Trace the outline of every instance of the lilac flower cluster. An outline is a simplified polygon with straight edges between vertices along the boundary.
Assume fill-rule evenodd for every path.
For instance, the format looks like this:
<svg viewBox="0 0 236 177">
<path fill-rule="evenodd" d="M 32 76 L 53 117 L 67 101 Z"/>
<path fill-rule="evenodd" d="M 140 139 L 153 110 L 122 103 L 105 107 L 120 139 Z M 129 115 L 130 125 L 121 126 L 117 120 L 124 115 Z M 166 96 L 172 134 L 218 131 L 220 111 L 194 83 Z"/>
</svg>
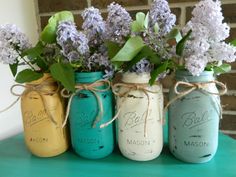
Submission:
<svg viewBox="0 0 236 177">
<path fill-rule="evenodd" d="M 7 25 L 0 25 L 0 62 L 2 62 L 5 64 L 13 64 L 17 62 L 19 57 L 20 57 L 22 51 L 31 47 L 31 44 L 30 44 L 28 39 L 25 34 L 21 32 L 19 28 L 15 25 L 9 24 L 5 24 Z"/>
<path fill-rule="evenodd" d="M 86 65 L 89 70 L 94 70 L 92 69 L 100 66 L 101 68 L 102 66 L 106 67 L 110 64 L 107 52 L 101 52 L 100 50 L 92 54 L 89 58 L 84 61 L 85 66 Z"/>
<path fill-rule="evenodd" d="M 82 59 L 89 51 L 88 40 L 85 35 L 81 32 L 78 32 L 74 23 L 75 22 L 69 21 L 63 21 L 59 23 L 57 30 L 57 43 L 61 46 L 62 50 L 62 54 L 71 62 L 78 61 Z"/>
<path fill-rule="evenodd" d="M 84 30 L 89 41 L 89 45 L 92 46 L 97 46 L 103 43 L 105 31 L 105 21 L 103 21 L 103 19 L 99 10 L 99 9 L 92 7 L 85 9 L 83 13 L 82 12 L 82 17 L 84 21 L 82 27 L 83 31 Z"/>
<path fill-rule="evenodd" d="M 186 49 L 184 55 L 186 65 L 185 66 L 193 75 L 198 76 L 202 72 L 203 72 L 208 62 L 222 62 L 223 60 L 227 62 L 231 62 L 235 61 L 236 57 L 236 48 L 230 45 L 225 43 L 224 40 L 229 36 L 229 32 L 230 28 L 226 23 L 223 23 L 224 18 L 222 12 L 221 4 L 220 1 L 206 0 L 202 0 L 197 4 L 192 13 L 193 17 L 187 24 L 182 31 L 186 34 L 190 29 L 192 30 L 191 39 L 187 43 Z"/>
<path fill-rule="evenodd" d="M 108 7 L 108 16 L 106 22 L 106 34 L 108 39 L 114 42 L 116 42 L 122 44 L 125 42 L 124 38 L 131 34 L 131 25 L 132 19 L 129 13 L 123 8 L 120 5 L 113 2 Z"/>
<path fill-rule="evenodd" d="M 105 70 L 105 77 L 109 77 L 109 76 L 113 75 L 113 69 L 110 61 L 108 55 L 107 49 L 104 45 L 105 40 L 103 36 L 105 32 L 105 24 L 98 9 L 94 8 L 95 7 L 91 7 L 86 9 L 82 14 L 84 21 L 82 28 L 83 28 L 83 33 L 78 31 L 74 22 L 68 21 L 64 21 L 59 23 L 57 31 L 57 43 L 62 47 L 62 53 L 68 61 L 72 63 L 75 62 L 79 62 L 83 71 L 98 71 Z"/>
<path fill-rule="evenodd" d="M 86 9 L 85 10 L 82 14 L 83 19 L 84 21 L 82 27 L 89 41 L 89 47 L 96 51 L 90 51 L 90 55 L 86 58 L 84 59 L 83 64 L 86 68 L 90 71 L 104 70 L 105 73 L 104 78 L 110 78 L 114 75 L 114 70 L 108 56 L 108 52 L 107 49 L 104 44 L 105 40 L 106 30 L 106 26 L 105 22 L 102 17 L 100 12 L 98 8 L 91 7 Z"/>
<path fill-rule="evenodd" d="M 150 73 L 153 68 L 152 67 L 151 63 L 146 59 L 144 58 L 138 62 L 133 66 L 132 67 L 129 71 L 132 72 L 136 72 L 137 74 L 144 73 Z"/>
<path fill-rule="evenodd" d="M 99 70 L 104 69 L 105 74 L 104 77 L 105 78 L 110 78 L 112 77 L 114 73 L 114 69 L 109 59 L 107 51 L 105 52 L 103 52 L 99 51 L 91 55 L 88 59 L 84 60 L 85 63 L 83 64 L 90 70 Z"/>
<path fill-rule="evenodd" d="M 173 27 L 174 26 L 176 21 L 176 17 L 175 15 L 171 13 L 168 3 L 166 0 L 154 0 L 154 1 L 151 6 L 149 14 L 149 27 L 152 31 L 153 29 L 155 24 L 157 23 L 159 27 L 159 31 L 158 35 L 161 36 L 163 36 L 170 32 Z"/>
<path fill-rule="evenodd" d="M 173 55 L 170 51 L 171 49 L 169 44 L 167 43 L 166 36 L 172 29 L 175 25 L 176 19 L 176 15 L 172 14 L 168 3 L 166 0 L 154 0 L 151 6 L 149 13 L 149 22 L 148 27 L 147 34 L 144 38 L 146 44 L 159 54 L 163 60 L 171 58 Z M 157 27 L 158 25 L 158 31 L 155 31 L 155 27 Z"/>
</svg>

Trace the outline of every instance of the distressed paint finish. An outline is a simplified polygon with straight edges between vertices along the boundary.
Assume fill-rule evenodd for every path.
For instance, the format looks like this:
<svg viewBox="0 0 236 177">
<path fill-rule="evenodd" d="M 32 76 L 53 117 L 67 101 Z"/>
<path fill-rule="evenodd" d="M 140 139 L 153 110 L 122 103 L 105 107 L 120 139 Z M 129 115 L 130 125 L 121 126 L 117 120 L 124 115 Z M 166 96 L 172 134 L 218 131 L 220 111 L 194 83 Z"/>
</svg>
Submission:
<svg viewBox="0 0 236 177">
<path fill-rule="evenodd" d="M 70 111 L 70 115 L 69 115 L 71 135 L 72 146 L 75 152 L 79 155 L 85 158 L 92 159 L 96 159 L 103 158 L 112 153 L 114 147 L 114 143 L 113 126 L 111 125 L 102 129 L 100 128 L 99 125 L 108 121 L 112 118 L 113 105 L 112 104 L 112 94 L 111 90 L 104 92 L 96 92 L 98 96 L 102 103 L 104 111 L 100 122 L 98 122 L 95 128 L 92 127 L 93 123 L 96 118 L 98 114 L 99 108 L 98 102 L 94 94 L 87 90 L 81 90 L 72 100 Z M 93 72 L 89 73 L 75 73 L 76 83 L 88 83 L 86 84 L 92 83 L 98 80 L 102 79 L 103 73 L 101 72 Z M 103 89 L 104 85 L 97 88 Z"/>
<path fill-rule="evenodd" d="M 57 177 L 61 176 L 66 177 L 189 177 L 187 176 L 196 177 L 235 177 L 236 175 L 235 167 L 236 161 L 236 141 L 229 137 L 220 133 L 219 138 L 219 146 L 218 151 L 214 159 L 209 163 L 202 164 L 198 165 L 185 163 L 174 158 L 169 151 L 167 146 L 164 146 L 163 153 L 157 158 L 155 160 L 143 163 L 129 160 L 120 155 L 119 151 L 115 151 L 109 156 L 103 159 L 95 160 L 86 160 L 75 155 L 71 150 L 57 157 L 40 159 L 30 154 L 25 148 L 22 135 L 19 135 L 6 140 L 0 141 L 0 177 Z M 168 142 L 165 138 L 165 144 Z"/>
<path fill-rule="evenodd" d="M 48 111 L 50 111 L 53 118 L 56 122 L 56 124 L 52 122 L 52 121 L 46 111 L 41 98 L 39 94 L 34 91 L 32 91 L 27 94 L 23 94 L 21 101 L 21 107 L 23 120 L 25 140 L 26 145 L 28 148 L 34 155 L 42 157 L 49 157 L 58 155 L 62 153 L 67 150 L 69 145 L 68 142 L 68 136 L 66 128 L 62 128 L 62 124 L 64 120 L 64 109 L 62 101 L 60 97 L 59 93 L 52 94 L 41 93 L 44 98 Z M 45 85 L 42 89 L 46 91 L 52 91 L 57 89 L 57 86 L 54 84 L 50 85 Z M 38 80 L 29 84 L 39 84 L 44 81 L 50 77 L 49 75 L 45 75 L 44 77 Z M 24 91 L 27 92 L 27 90 Z"/>
<path fill-rule="evenodd" d="M 48 1 L 37 0 L 36 2 L 41 9 L 37 15 L 39 20 L 38 24 L 41 24 L 38 29 L 42 29 L 47 23 L 49 16 L 55 12 L 55 9 L 59 10 L 62 9 L 73 10 L 75 17 L 75 22 L 80 30 L 82 23 L 81 13 L 85 3 L 81 1 L 81 2 L 76 4 L 76 1 L 72 0 L 68 1 L 58 0 L 54 7 L 43 5 Z M 171 0 L 167 2 L 169 2 L 171 7 L 171 11 L 177 16 L 177 20 L 176 25 L 182 29 L 185 24 L 191 17 L 191 13 L 194 6 L 198 0 Z M 222 4 L 223 12 L 225 18 L 225 22 L 227 22 L 231 27 L 230 36 L 227 40 L 227 42 L 231 42 L 232 40 L 236 38 L 236 15 L 235 11 L 236 1 L 234 0 L 221 0 Z M 123 4 L 126 9 L 130 12 L 132 17 L 135 17 L 136 12 L 141 11 L 145 13 L 149 10 L 150 4 L 153 0 L 148 0 L 148 6 L 145 0 L 134 0 L 130 1 L 118 0 L 117 3 Z M 95 5 L 95 7 L 101 8 L 102 13 L 103 17 L 107 17 L 106 5 L 113 1 L 107 0 L 87 0 L 87 6 Z M 220 75 L 219 80 L 227 84 L 229 90 L 235 92 L 235 88 L 236 82 L 235 76 L 232 74 L 225 74 L 221 76 Z M 231 120 L 227 119 L 228 116 L 236 116 L 236 107 L 234 106 L 234 102 L 230 101 L 229 104 L 231 107 L 231 113 L 227 112 L 224 112 L 223 119 L 222 121 L 224 125 L 230 126 Z M 172 83 L 172 78 L 168 75 L 162 82 L 164 89 L 169 89 Z M 231 63 L 234 74 L 236 69 L 236 62 Z M 235 96 L 229 94 L 230 100 L 235 99 Z M 221 130 L 227 130 L 226 126 L 220 126 Z M 230 135 L 236 134 L 236 126 Z M 229 112 L 228 107 L 223 108 Z M 53 4 L 50 0 L 49 4 Z"/>
<path fill-rule="evenodd" d="M 119 116 L 117 120 L 117 128 L 118 142 L 119 148 L 122 154 L 126 157 L 133 160 L 140 161 L 146 161 L 154 159 L 160 155 L 163 145 L 163 136 L 162 119 L 163 101 L 162 86 L 158 84 L 150 87 L 146 86 L 148 90 L 157 91 L 159 92 L 154 94 L 147 92 L 150 98 L 150 104 L 149 108 L 147 107 L 148 103 L 147 96 L 141 90 L 136 90 L 130 91 L 126 97 L 117 97 L 117 106 L 120 110 Z M 141 83 L 147 84 L 150 78 L 148 74 L 142 74 L 138 75 L 133 73 L 127 73 L 123 75 L 122 81 L 125 83 Z M 147 110 L 149 109 L 146 127 L 147 129 L 145 137 L 144 126 Z M 121 86 L 120 92 L 122 93 L 127 91 L 127 88 Z"/>
<path fill-rule="evenodd" d="M 170 150 L 175 157 L 179 159 L 187 162 L 196 163 L 203 163 L 208 161 L 212 159 L 217 151 L 218 141 L 218 134 L 219 124 L 220 110 L 219 106 L 220 104 L 220 100 L 219 96 L 210 94 L 198 89 L 183 97 L 179 99 L 175 102 L 169 107 L 169 146 Z M 204 72 L 198 77 L 191 76 L 188 72 L 182 71 L 176 73 L 176 81 L 195 82 L 205 82 L 212 81 L 215 79 L 212 72 Z M 205 90 L 215 93 L 218 93 L 217 86 L 213 83 L 204 87 Z M 172 90 L 170 93 L 170 100 L 176 96 Z M 188 88 L 181 87 L 179 90 L 184 90 Z"/>
</svg>

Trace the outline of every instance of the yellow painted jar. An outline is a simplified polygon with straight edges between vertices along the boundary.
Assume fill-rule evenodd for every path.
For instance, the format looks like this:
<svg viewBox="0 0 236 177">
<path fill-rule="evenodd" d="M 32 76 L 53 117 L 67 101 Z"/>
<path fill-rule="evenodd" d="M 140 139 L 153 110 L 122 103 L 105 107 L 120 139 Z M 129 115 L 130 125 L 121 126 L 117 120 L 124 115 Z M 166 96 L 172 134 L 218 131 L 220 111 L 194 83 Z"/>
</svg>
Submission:
<svg viewBox="0 0 236 177">
<path fill-rule="evenodd" d="M 49 74 L 45 74 L 41 79 L 28 83 L 25 86 L 26 88 L 21 98 L 21 106 L 23 121 L 24 128 L 25 142 L 28 148 L 31 152 L 33 154 L 40 157 L 50 157 L 58 155 L 64 152 L 68 149 L 68 136 L 66 128 L 62 128 L 62 124 L 64 120 L 64 105 L 61 98 L 59 94 L 59 89 L 57 83 L 52 78 Z"/>
</svg>

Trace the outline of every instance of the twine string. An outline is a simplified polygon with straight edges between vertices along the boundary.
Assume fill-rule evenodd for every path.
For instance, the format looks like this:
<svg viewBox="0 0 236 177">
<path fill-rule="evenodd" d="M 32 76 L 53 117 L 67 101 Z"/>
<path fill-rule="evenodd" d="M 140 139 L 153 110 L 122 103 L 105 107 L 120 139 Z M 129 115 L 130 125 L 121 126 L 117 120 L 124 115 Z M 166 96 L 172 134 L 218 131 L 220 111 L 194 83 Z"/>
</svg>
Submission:
<svg viewBox="0 0 236 177">
<path fill-rule="evenodd" d="M 104 113 L 104 110 L 102 102 L 98 94 L 96 93 L 101 92 L 105 92 L 109 90 L 111 86 L 111 84 L 109 80 L 99 80 L 90 84 L 77 84 L 75 87 L 76 90 L 75 93 L 71 93 L 66 90 L 65 88 L 61 90 L 61 93 L 62 97 L 67 98 L 69 98 L 67 106 L 66 111 L 65 119 L 62 125 L 63 128 L 67 123 L 70 111 L 71 104 L 74 97 L 75 96 L 81 91 L 84 90 L 90 91 L 95 97 L 97 101 L 99 109 L 98 108 L 98 113 L 93 123 L 92 127 L 95 128 L 97 123 L 100 121 Z M 105 85 L 106 87 L 102 89 L 97 87 L 102 86 L 103 86 Z"/>
<path fill-rule="evenodd" d="M 150 101 L 150 97 L 148 93 L 152 93 L 155 94 L 159 92 L 159 90 L 155 91 L 154 91 L 147 89 L 148 84 L 144 84 L 130 83 L 117 83 L 112 86 L 112 90 L 115 96 L 122 98 L 123 98 L 122 104 L 123 103 L 125 99 L 131 91 L 136 90 L 143 92 L 147 98 L 148 102 L 147 104 L 147 108 L 145 112 L 144 127 L 144 137 L 148 136 L 147 135 L 147 121 L 149 113 Z M 104 123 L 105 124 L 100 125 L 100 128 L 103 128 L 109 125 L 113 122 L 118 118 L 121 111 L 121 106 L 118 106 L 116 115 L 108 122 Z M 119 92 L 119 91 L 121 87 L 126 88 L 127 88 L 127 91 L 123 92 Z"/>
<path fill-rule="evenodd" d="M 57 123 L 54 119 L 51 113 L 48 109 L 48 106 L 45 99 L 43 95 L 53 95 L 59 92 L 59 87 L 57 84 L 57 89 L 53 91 L 50 91 L 43 89 L 45 86 L 49 86 L 57 82 L 50 78 L 39 84 L 29 84 L 25 85 L 19 84 L 14 84 L 10 89 L 11 94 L 17 97 L 17 98 L 14 102 L 4 109 L 0 111 L 0 113 L 2 113 L 10 109 L 11 108 L 19 101 L 22 96 L 27 95 L 32 92 L 34 91 L 35 92 L 38 94 L 43 104 L 43 107 L 50 119 L 56 126 L 57 124 Z M 22 92 L 24 93 L 17 93 L 13 90 L 16 88 L 20 88 L 19 87 L 26 89 Z"/>
<path fill-rule="evenodd" d="M 200 82 L 192 83 L 181 81 L 176 82 L 175 86 L 174 87 L 174 91 L 176 95 L 175 97 L 168 102 L 164 109 L 164 116 L 169 106 L 179 99 L 187 95 L 196 90 L 200 90 L 203 91 L 208 94 L 213 95 L 221 96 L 227 93 L 227 89 L 226 85 L 221 82 L 214 80 L 215 81 L 204 82 Z M 215 93 L 210 91 L 204 88 L 210 84 L 215 84 L 220 87 L 220 89 L 218 93 Z M 220 110 L 220 117 L 222 120 L 222 113 L 223 111 L 221 105 L 216 101 Z M 187 87 L 188 89 L 182 91 L 178 91 L 179 86 L 180 87 Z M 212 96 L 211 99 L 213 99 Z"/>
</svg>

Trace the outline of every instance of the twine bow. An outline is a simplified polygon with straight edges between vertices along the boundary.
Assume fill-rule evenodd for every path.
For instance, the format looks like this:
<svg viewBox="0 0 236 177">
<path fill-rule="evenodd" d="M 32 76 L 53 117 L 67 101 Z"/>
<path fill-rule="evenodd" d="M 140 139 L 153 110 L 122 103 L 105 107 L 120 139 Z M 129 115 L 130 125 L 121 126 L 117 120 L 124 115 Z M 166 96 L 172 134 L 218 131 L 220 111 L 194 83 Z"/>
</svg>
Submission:
<svg viewBox="0 0 236 177">
<path fill-rule="evenodd" d="M 147 84 L 128 83 L 117 83 L 112 86 L 112 90 L 115 96 L 122 97 L 126 98 L 131 91 L 136 90 L 143 92 L 146 96 L 148 100 L 147 110 L 146 110 L 144 126 L 144 137 L 146 137 L 147 133 L 147 121 L 149 112 L 150 102 L 150 97 L 148 93 L 152 93 L 154 94 L 160 92 L 158 91 L 153 91 L 146 88 L 149 85 Z M 117 108 L 117 112 L 115 116 L 108 122 L 101 125 L 100 124 L 100 128 L 103 128 L 109 125 L 118 118 L 119 114 L 120 114 L 120 110 L 121 106 Z M 127 88 L 128 90 L 122 93 L 120 92 L 119 91 L 121 87 Z"/>
<path fill-rule="evenodd" d="M 0 111 L 0 113 L 2 113 L 8 110 L 16 104 L 23 95 L 27 95 L 32 92 L 34 91 L 35 92 L 39 95 L 41 100 L 42 100 L 43 106 L 51 121 L 56 125 L 57 125 L 57 123 L 54 119 L 51 113 L 48 109 L 48 107 L 46 103 L 46 101 L 43 95 L 53 95 L 59 91 L 59 88 L 57 84 L 57 89 L 53 91 L 49 91 L 44 89 L 45 86 L 49 86 L 55 83 L 57 83 L 52 79 L 48 79 L 43 82 L 39 84 L 29 84 L 25 85 L 19 84 L 14 84 L 10 89 L 11 94 L 18 97 L 17 98 L 11 105 L 10 105 L 4 109 Z M 24 93 L 17 93 L 13 90 L 17 87 L 21 87 L 25 89 L 26 90 L 22 92 Z"/>
<path fill-rule="evenodd" d="M 174 91 L 177 96 L 173 98 L 173 99 L 168 102 L 164 109 L 164 114 L 165 114 L 169 106 L 177 100 L 189 94 L 195 90 L 200 90 L 205 92 L 209 94 L 216 95 L 220 96 L 225 94 L 227 93 L 227 89 L 226 85 L 221 82 L 214 80 L 215 81 L 204 82 L 200 82 L 192 83 L 181 81 L 176 82 L 176 83 L 174 87 Z M 208 90 L 204 88 L 210 84 L 215 84 L 221 88 L 218 93 L 215 93 L 210 91 Z M 178 91 L 178 87 L 182 87 L 180 86 L 184 87 L 188 87 L 189 89 L 181 91 Z M 218 105 L 220 109 L 220 116 L 222 119 L 222 109 L 221 105 L 217 102 Z"/>
<path fill-rule="evenodd" d="M 111 84 L 109 80 L 99 80 L 90 84 L 78 84 L 75 86 L 76 90 L 75 93 L 69 93 L 65 88 L 61 90 L 61 95 L 66 98 L 70 98 L 69 99 L 67 107 L 65 119 L 62 126 L 64 127 L 66 124 L 69 116 L 72 99 L 81 91 L 84 90 L 90 91 L 96 98 L 99 107 L 99 111 L 96 118 L 93 123 L 93 128 L 95 128 L 97 123 L 101 120 L 101 116 L 102 117 L 104 112 L 103 107 L 102 101 L 101 100 L 97 93 L 98 92 L 105 92 L 109 90 L 111 86 Z M 100 86 L 105 86 L 104 85 L 106 86 L 104 89 L 96 88 Z"/>
</svg>

